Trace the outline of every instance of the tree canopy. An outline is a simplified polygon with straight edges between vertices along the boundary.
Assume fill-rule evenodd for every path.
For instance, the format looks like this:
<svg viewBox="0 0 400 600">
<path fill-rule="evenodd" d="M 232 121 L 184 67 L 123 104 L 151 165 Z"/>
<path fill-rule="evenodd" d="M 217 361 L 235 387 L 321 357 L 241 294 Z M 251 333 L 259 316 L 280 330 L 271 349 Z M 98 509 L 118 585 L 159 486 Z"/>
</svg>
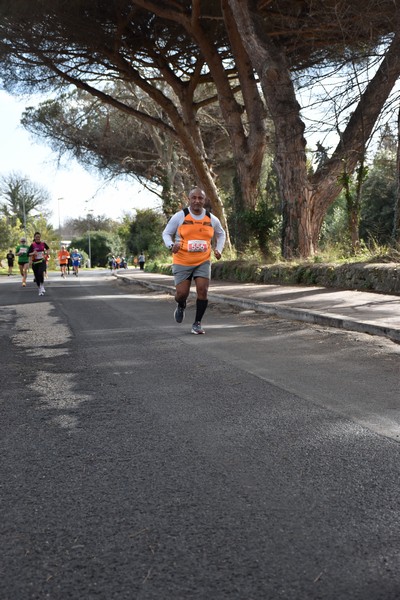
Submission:
<svg viewBox="0 0 400 600">
<path fill-rule="evenodd" d="M 325 0 L 196 0 L 152 1 L 100 0 L 96 2 L 48 0 L 32 4 L 26 1 L 0 0 L 1 73 L 6 85 L 12 88 L 53 90 L 61 83 L 74 85 L 113 107 L 169 135 L 183 146 L 198 181 L 206 191 L 215 212 L 226 226 L 225 214 L 212 164 L 207 153 L 198 116 L 204 107 L 217 101 L 230 143 L 238 187 L 239 204 L 248 209 L 256 207 L 262 185 L 263 162 L 268 145 L 273 149 L 283 212 L 282 254 L 287 258 L 312 254 L 317 247 L 319 234 L 326 211 L 341 191 L 339 182 L 344 162 L 349 173 L 355 169 L 400 72 L 399 9 L 391 0 Z M 339 143 L 330 156 L 311 175 L 307 166 L 305 131 L 297 90 L 299 85 L 308 85 L 333 69 L 343 69 L 352 74 L 351 85 L 345 91 L 349 100 L 332 125 L 338 129 Z M 110 81 L 138 87 L 158 108 L 156 114 L 146 106 L 134 106 L 109 92 Z M 362 81 L 354 76 L 355 66 L 364 67 L 367 74 L 372 60 L 376 66 L 376 73 Z M 273 132 L 267 130 L 267 115 L 273 124 Z"/>
<path fill-rule="evenodd" d="M 88 169 L 97 169 L 101 174 L 108 173 L 112 178 L 124 175 L 134 177 L 153 192 L 161 195 L 164 213 L 169 216 L 179 208 L 185 192 L 192 185 L 193 177 L 190 161 L 174 138 L 152 126 L 144 124 L 113 107 L 102 103 L 88 93 L 79 91 L 64 92 L 59 98 L 44 101 L 37 107 L 29 107 L 23 112 L 22 123 L 30 132 L 42 139 L 46 139 L 55 152 L 62 154 L 69 153 Z M 220 181 L 233 178 L 232 159 L 228 137 L 223 127 L 217 104 L 205 108 L 199 116 L 201 130 L 208 156 Z M 147 96 L 131 86 L 128 93 L 127 87 L 120 84 L 113 94 L 133 106 L 139 107 L 149 102 Z M 158 107 L 153 102 L 149 108 L 155 115 Z"/>
<path fill-rule="evenodd" d="M 150 209 L 138 210 L 136 216 L 130 224 L 129 231 L 125 240 L 127 245 L 128 251 L 134 255 L 139 255 L 142 251 L 153 257 L 158 255 L 164 246 L 160 236 L 160 232 L 165 225 L 165 221 L 162 215 Z"/>
<path fill-rule="evenodd" d="M 27 226 L 32 224 L 36 215 L 41 214 L 45 214 L 47 204 L 49 200 L 49 192 L 41 186 L 33 182 L 28 178 L 19 173 L 14 172 L 3 176 L 0 180 L 0 210 L 3 215 L 12 222 L 14 226 L 19 225 L 23 227 L 26 235 Z"/>
<path fill-rule="evenodd" d="M 71 241 L 71 248 L 76 248 L 91 257 L 91 266 L 94 267 L 98 266 L 103 267 L 107 266 L 107 258 L 110 253 L 115 254 L 121 253 L 122 249 L 122 242 L 117 234 L 106 231 L 96 231 L 92 232 L 88 231 L 86 234 L 79 237 L 74 237 Z"/>
</svg>

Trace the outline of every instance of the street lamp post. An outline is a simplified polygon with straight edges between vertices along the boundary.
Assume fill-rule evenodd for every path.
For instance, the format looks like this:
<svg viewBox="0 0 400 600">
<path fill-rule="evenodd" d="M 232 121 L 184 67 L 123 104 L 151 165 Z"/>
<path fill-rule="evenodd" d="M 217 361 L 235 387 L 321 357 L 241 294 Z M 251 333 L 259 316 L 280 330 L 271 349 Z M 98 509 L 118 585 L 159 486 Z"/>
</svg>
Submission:
<svg viewBox="0 0 400 600">
<path fill-rule="evenodd" d="M 89 210 L 87 215 L 88 225 L 88 246 L 89 268 L 93 267 L 92 266 L 91 249 L 91 244 L 90 225 L 91 215 L 93 212 L 93 210 Z"/>
<path fill-rule="evenodd" d="M 90 231 L 90 227 L 89 225 L 88 236 L 88 246 L 89 264 L 89 268 L 91 268 L 91 242 Z"/>
<path fill-rule="evenodd" d="M 65 198 L 61 197 L 59 198 L 58 199 L 58 227 L 60 238 L 62 237 L 61 231 L 61 227 L 60 210 L 60 201 L 64 199 Z"/>
<path fill-rule="evenodd" d="M 18 188 L 21 195 L 22 200 L 23 220 L 23 224 L 25 239 L 26 237 L 26 213 L 25 192 L 25 188 L 24 184 L 26 184 L 28 180 L 24 178 L 21 181 L 20 187 Z"/>
<path fill-rule="evenodd" d="M 22 195 L 23 213 L 23 221 L 24 233 L 26 239 L 26 215 L 25 202 L 25 198 L 23 193 Z"/>
</svg>

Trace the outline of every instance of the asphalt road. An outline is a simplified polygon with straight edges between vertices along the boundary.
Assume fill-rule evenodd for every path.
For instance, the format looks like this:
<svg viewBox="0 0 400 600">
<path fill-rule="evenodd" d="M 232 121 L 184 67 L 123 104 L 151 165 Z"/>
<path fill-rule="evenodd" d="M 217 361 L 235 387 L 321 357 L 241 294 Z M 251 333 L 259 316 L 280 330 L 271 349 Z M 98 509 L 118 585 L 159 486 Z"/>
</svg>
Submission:
<svg viewBox="0 0 400 600">
<path fill-rule="evenodd" d="M 45 298 L 39 298 L 32 284 L 23 290 L 15 277 L 0 280 L 1 416 L 0 529 L 2 553 L 0 579 L 0 600 L 52 599 L 157 600 L 181 599 L 282 600 L 396 600 L 400 597 L 399 404 L 399 345 L 381 339 L 275 319 L 252 313 L 238 313 L 220 306 L 211 306 L 204 321 L 206 336 L 189 335 L 193 303 L 182 326 L 173 321 L 174 301 L 170 296 L 120 284 L 107 274 L 83 273 L 79 279 L 51 277 Z"/>
</svg>

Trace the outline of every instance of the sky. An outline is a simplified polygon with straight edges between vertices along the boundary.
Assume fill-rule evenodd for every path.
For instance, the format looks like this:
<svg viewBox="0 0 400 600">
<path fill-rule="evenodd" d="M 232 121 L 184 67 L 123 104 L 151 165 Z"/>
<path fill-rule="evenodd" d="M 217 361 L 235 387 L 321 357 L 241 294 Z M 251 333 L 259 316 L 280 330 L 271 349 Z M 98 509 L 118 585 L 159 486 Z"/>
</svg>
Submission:
<svg viewBox="0 0 400 600">
<path fill-rule="evenodd" d="M 104 180 L 88 172 L 73 159 L 63 159 L 60 165 L 58 161 L 58 157 L 45 143 L 41 144 L 20 125 L 20 119 L 25 106 L 32 105 L 32 100 L 13 97 L 0 89 L 0 130 L 1 134 L 0 155 L 0 178 L 11 173 L 17 173 L 44 188 L 48 191 L 51 198 L 48 208 L 51 212 L 50 222 L 56 228 L 68 218 L 76 218 L 84 216 L 90 210 L 95 215 L 103 215 L 118 220 L 125 213 L 134 213 L 135 209 L 156 208 L 160 207 L 160 199 L 133 180 L 110 183 L 106 184 Z"/>
</svg>

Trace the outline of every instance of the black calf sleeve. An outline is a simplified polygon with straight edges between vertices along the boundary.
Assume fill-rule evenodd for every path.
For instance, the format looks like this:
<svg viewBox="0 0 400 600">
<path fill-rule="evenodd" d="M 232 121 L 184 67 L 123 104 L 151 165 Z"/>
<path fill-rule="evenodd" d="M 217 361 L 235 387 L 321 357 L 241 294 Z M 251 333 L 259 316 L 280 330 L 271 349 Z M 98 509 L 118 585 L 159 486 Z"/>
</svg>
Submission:
<svg viewBox="0 0 400 600">
<path fill-rule="evenodd" d="M 197 299 L 196 302 L 196 314 L 195 321 L 197 322 L 201 322 L 203 316 L 206 310 L 208 304 L 208 300 L 201 300 Z"/>
</svg>

